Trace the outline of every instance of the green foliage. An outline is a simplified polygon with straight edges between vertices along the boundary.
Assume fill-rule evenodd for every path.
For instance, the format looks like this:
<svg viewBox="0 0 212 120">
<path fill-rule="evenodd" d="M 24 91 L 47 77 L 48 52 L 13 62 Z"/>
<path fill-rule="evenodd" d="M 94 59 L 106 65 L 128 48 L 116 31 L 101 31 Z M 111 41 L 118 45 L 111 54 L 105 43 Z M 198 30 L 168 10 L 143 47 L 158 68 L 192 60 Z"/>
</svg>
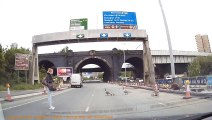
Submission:
<svg viewBox="0 0 212 120">
<path fill-rule="evenodd" d="M 197 58 L 201 67 L 200 68 L 200 74 L 203 75 L 209 75 L 212 71 L 212 56 L 209 56 L 205 57 L 199 57 Z"/>
<path fill-rule="evenodd" d="M 121 49 L 118 50 L 112 53 L 115 55 L 116 55 L 120 56 L 124 54 L 123 51 L 124 50 L 119 50 Z"/>
<path fill-rule="evenodd" d="M 0 43 L 0 77 L 1 75 L 0 80 L 0 84 L 4 84 L 6 81 L 5 77 L 6 78 L 5 66 L 6 67 L 4 55 L 4 50 L 2 46 L 1 45 Z"/>
<path fill-rule="evenodd" d="M 93 78 L 92 77 L 88 78 L 87 77 L 83 77 L 83 80 L 92 80 Z"/>
<path fill-rule="evenodd" d="M 132 77 L 133 76 L 133 72 L 131 71 L 126 71 L 126 77 Z M 121 77 L 125 77 L 125 72 L 121 72 Z"/>
<path fill-rule="evenodd" d="M 195 76 L 204 75 L 208 75 L 212 73 L 212 56 L 206 56 L 208 57 L 202 56 L 204 57 L 197 57 L 193 62 L 189 64 L 188 68 L 189 76 Z"/>
<path fill-rule="evenodd" d="M 39 76 L 40 80 L 43 80 L 45 77 L 47 72 L 43 66 L 39 69 Z"/>
<path fill-rule="evenodd" d="M 192 76 L 196 76 L 200 75 L 200 65 L 198 60 L 196 59 L 191 63 L 189 64 L 188 68 L 188 72 L 189 74 L 187 75 Z"/>
<path fill-rule="evenodd" d="M 103 73 L 99 73 L 98 76 L 99 79 L 103 79 L 103 77 L 104 73 L 102 72 Z"/>
<path fill-rule="evenodd" d="M 63 80 L 62 78 L 57 76 L 53 76 L 54 84 L 59 85 L 60 81 Z"/>
<path fill-rule="evenodd" d="M 60 51 L 58 52 L 61 53 L 67 53 L 69 49 L 67 45 L 66 47 L 65 47 Z"/>
<path fill-rule="evenodd" d="M 6 91 L 7 89 L 7 87 L 2 85 L 0 85 L 0 91 Z"/>
<path fill-rule="evenodd" d="M 28 49 L 22 48 L 24 47 L 19 48 L 15 47 L 10 47 L 12 48 L 6 48 L 5 54 L 4 54 L 6 65 L 6 71 L 9 72 L 14 72 L 15 59 L 15 55 L 16 53 L 29 54 L 30 52 L 30 50 Z"/>
<path fill-rule="evenodd" d="M 31 90 L 38 89 L 42 88 L 42 85 L 41 84 L 29 85 L 31 84 L 20 83 L 22 84 L 17 84 L 11 85 L 10 89 L 13 90 Z M 6 91 L 7 89 L 7 87 L 2 85 L 0 85 L 0 91 Z"/>
<path fill-rule="evenodd" d="M 42 88 L 42 85 L 40 84 L 30 85 L 32 84 L 27 84 L 21 83 L 23 84 L 12 85 L 11 88 L 13 90 L 31 90 L 38 89 Z"/>
<path fill-rule="evenodd" d="M 26 49 L 22 47 L 18 48 L 18 45 L 16 43 L 12 43 L 9 49 L 9 47 L 3 48 L 0 43 L 0 77 L 1 75 L 0 80 L 0 84 L 4 84 L 8 82 L 12 84 L 17 84 L 23 82 L 25 82 L 25 72 L 23 71 L 19 71 L 19 75 L 20 77 L 18 81 L 18 75 L 17 71 L 14 70 L 15 60 L 15 55 L 16 53 L 29 54 L 30 52 L 30 50 L 28 49 Z"/>
</svg>

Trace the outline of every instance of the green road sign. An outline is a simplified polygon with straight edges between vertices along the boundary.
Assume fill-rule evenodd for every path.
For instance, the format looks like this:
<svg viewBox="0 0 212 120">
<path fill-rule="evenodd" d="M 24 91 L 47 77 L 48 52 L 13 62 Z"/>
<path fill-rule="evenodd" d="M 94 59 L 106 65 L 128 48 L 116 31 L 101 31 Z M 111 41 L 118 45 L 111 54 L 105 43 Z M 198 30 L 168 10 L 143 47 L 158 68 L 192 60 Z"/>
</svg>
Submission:
<svg viewBox="0 0 212 120">
<path fill-rule="evenodd" d="M 71 19 L 70 22 L 70 30 L 87 30 L 88 24 L 87 26 L 88 19 L 87 18 L 83 18 L 81 19 Z"/>
</svg>

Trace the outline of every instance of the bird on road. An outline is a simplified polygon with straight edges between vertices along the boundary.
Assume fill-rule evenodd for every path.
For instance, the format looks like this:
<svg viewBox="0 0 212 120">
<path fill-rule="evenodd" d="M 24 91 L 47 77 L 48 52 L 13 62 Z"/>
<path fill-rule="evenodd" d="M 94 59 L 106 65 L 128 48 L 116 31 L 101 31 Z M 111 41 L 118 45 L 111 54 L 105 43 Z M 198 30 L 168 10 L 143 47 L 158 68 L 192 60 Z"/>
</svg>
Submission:
<svg viewBox="0 0 212 120">
<path fill-rule="evenodd" d="M 109 95 L 114 96 L 115 94 L 114 93 L 110 93 L 110 92 L 106 90 L 106 87 L 105 90 L 106 95 Z"/>
<path fill-rule="evenodd" d="M 128 92 L 125 88 L 124 91 L 125 95 L 128 95 Z"/>
</svg>

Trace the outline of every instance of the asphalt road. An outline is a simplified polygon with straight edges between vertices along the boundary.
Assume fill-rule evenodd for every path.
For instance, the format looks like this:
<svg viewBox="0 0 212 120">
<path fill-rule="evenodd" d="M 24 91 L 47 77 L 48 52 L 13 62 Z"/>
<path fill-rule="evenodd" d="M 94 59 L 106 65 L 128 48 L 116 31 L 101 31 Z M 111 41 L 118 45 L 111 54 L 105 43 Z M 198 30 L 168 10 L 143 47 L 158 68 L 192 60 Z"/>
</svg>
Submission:
<svg viewBox="0 0 212 120">
<path fill-rule="evenodd" d="M 160 120 L 178 119 L 202 113 L 211 112 L 212 110 L 211 103 L 212 105 L 212 98 L 200 98 L 194 97 L 191 99 L 182 99 L 182 95 L 171 94 L 167 93 L 160 93 L 160 97 L 155 97 L 151 96 L 151 91 L 140 89 L 126 88 L 129 94 L 125 95 L 123 91 L 121 86 L 104 83 L 87 83 L 81 88 L 73 88 L 67 89 L 62 91 L 54 92 L 53 103 L 55 110 L 49 110 L 49 108 L 46 95 L 36 96 L 24 99 L 17 100 L 13 102 L 2 102 L 1 104 L 3 111 L 5 119 L 8 120 L 11 118 L 19 118 L 21 120 L 25 117 L 37 119 L 42 118 L 54 120 L 87 119 L 87 120 L 96 119 L 104 120 L 113 119 L 127 120 L 130 119 L 149 119 Z M 113 96 L 109 96 L 105 94 L 105 88 L 110 92 L 116 94 Z"/>
</svg>

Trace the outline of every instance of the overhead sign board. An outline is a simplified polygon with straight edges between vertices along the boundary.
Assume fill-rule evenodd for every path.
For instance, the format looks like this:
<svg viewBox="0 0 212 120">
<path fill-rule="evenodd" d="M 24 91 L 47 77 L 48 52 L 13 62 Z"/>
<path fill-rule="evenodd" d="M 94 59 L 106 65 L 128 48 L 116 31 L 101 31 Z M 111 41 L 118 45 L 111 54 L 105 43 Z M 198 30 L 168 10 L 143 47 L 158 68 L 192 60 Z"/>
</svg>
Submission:
<svg viewBox="0 0 212 120">
<path fill-rule="evenodd" d="M 24 54 L 16 53 L 15 56 L 15 70 L 29 70 L 29 54 Z"/>
<path fill-rule="evenodd" d="M 73 73 L 73 68 L 71 67 L 58 67 L 57 70 L 57 76 L 60 77 L 70 77 Z"/>
<path fill-rule="evenodd" d="M 103 14 L 103 25 L 104 29 L 136 29 L 138 28 L 137 25 L 136 13 L 135 12 L 131 12 L 117 11 L 104 11 Z"/>
<path fill-rule="evenodd" d="M 87 28 L 88 24 L 87 26 L 88 19 L 86 18 L 82 18 L 84 19 L 71 19 L 70 22 L 70 30 L 87 30 Z"/>
</svg>

